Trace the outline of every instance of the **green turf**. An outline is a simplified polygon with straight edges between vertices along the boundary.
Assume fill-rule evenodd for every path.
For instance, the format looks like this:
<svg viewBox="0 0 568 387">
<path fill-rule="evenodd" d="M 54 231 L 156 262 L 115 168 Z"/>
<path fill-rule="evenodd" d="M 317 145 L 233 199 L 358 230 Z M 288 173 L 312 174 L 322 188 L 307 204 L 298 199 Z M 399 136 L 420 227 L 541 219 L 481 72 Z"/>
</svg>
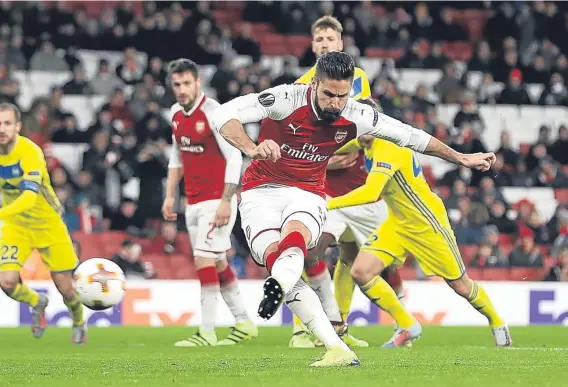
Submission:
<svg viewBox="0 0 568 387">
<path fill-rule="evenodd" d="M 425 327 L 423 336 L 411 349 L 381 350 L 378 346 L 392 334 L 392 327 L 352 327 L 352 333 L 369 341 L 373 347 L 357 350 L 363 365 L 346 369 L 309 369 L 308 364 L 323 354 L 321 349 L 288 349 L 287 344 L 291 331 L 290 327 L 261 329 L 261 338 L 240 346 L 190 349 L 172 347 L 175 341 L 193 332 L 193 328 L 90 328 L 88 345 L 80 346 L 70 345 L 70 329 L 49 328 L 42 340 L 33 339 L 28 328 L 0 329 L 0 386 L 241 386 L 245 387 L 262 386 L 397 386 L 568 386 L 568 327 L 540 327 L 512 328 L 515 349 L 494 348 L 492 336 L 488 328 Z"/>
</svg>

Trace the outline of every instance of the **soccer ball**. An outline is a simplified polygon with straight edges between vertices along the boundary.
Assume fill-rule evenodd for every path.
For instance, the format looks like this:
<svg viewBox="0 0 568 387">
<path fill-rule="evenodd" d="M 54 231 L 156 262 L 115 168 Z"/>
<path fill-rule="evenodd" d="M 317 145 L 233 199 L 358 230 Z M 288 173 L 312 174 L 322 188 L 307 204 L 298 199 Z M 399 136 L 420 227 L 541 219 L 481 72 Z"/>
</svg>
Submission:
<svg viewBox="0 0 568 387">
<path fill-rule="evenodd" d="M 122 301 L 125 291 L 125 286 L 126 282 L 124 273 L 117 264 L 107 259 L 101 258 L 91 258 L 78 266 L 74 273 L 75 286 L 80 302 L 90 309 L 95 310 L 104 310 L 116 305 Z"/>
</svg>

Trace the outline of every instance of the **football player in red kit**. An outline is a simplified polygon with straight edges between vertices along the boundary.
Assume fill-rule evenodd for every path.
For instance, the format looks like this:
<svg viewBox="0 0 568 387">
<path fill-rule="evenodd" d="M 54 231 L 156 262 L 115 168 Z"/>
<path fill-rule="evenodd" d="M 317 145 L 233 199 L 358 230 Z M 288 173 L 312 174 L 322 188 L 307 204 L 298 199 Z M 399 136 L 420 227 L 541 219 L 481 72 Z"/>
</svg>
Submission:
<svg viewBox="0 0 568 387">
<path fill-rule="evenodd" d="M 328 349 L 323 358 L 311 366 L 348 366 L 360 364 L 356 355 L 338 336 L 317 295 L 301 278 L 308 249 L 315 247 L 323 230 L 327 213 L 325 186 L 326 168 L 330 157 L 341 147 L 352 139 L 367 134 L 468 167 L 488 170 L 496 158 L 493 153 L 466 155 L 456 152 L 425 132 L 407 125 L 349 97 L 354 75 L 354 61 L 347 53 L 330 51 L 319 58 L 311 85 L 282 85 L 254 94 L 239 97 L 223 105 L 220 114 L 214 116 L 214 125 L 226 140 L 254 160 L 244 174 L 240 208 L 242 223 L 254 260 L 267 268 L 271 275 L 264 283 L 264 297 L 259 306 L 259 316 L 268 320 L 274 315 L 282 303 L 286 302 L 287 306 Z M 258 146 L 245 133 L 242 124 L 262 121 Z"/>
<path fill-rule="evenodd" d="M 186 223 L 194 253 L 197 272 L 201 286 L 201 323 L 197 333 L 187 339 L 175 343 L 179 347 L 189 347 L 219 345 L 232 345 L 258 336 L 258 329 L 248 316 L 243 299 L 240 294 L 236 276 L 226 258 L 226 251 L 231 248 L 230 234 L 237 214 L 237 199 L 235 194 L 240 182 L 242 163 L 242 153 L 222 139 L 217 129 L 212 128 L 212 115 L 219 114 L 220 103 L 202 94 L 197 65 L 188 59 L 179 59 L 169 64 L 169 77 L 177 102 L 171 109 L 171 124 L 173 131 L 173 149 L 169 164 L 166 196 L 162 210 L 165 220 L 173 220 L 177 217 L 174 208 L 174 196 L 182 176 L 185 183 L 187 204 L 185 211 Z M 222 296 L 237 321 L 226 339 L 218 341 L 215 331 L 217 303 Z"/>
</svg>

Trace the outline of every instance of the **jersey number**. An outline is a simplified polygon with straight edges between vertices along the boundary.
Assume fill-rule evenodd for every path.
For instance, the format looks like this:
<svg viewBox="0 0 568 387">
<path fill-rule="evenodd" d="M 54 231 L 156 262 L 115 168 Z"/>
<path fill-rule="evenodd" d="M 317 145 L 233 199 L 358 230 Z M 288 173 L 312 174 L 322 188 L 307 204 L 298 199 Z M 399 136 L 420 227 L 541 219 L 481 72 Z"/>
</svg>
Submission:
<svg viewBox="0 0 568 387">
<path fill-rule="evenodd" d="M 375 234 L 372 234 L 364 245 L 365 246 L 369 246 L 376 242 L 378 240 L 378 236 Z"/>
<path fill-rule="evenodd" d="M 1 259 L 2 261 L 11 260 L 17 261 L 18 259 L 17 255 L 18 253 L 18 247 L 16 246 L 10 246 L 4 245 L 0 248 L 2 248 L 2 254 Z"/>
</svg>

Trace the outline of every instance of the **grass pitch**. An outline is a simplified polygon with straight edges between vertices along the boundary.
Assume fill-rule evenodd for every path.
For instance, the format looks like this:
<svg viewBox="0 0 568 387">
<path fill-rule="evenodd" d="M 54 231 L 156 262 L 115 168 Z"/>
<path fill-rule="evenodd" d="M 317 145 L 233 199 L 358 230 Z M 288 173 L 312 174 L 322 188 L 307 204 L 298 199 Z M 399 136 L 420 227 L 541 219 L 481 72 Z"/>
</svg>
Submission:
<svg viewBox="0 0 568 387">
<path fill-rule="evenodd" d="M 430 327 L 426 326 L 421 339 L 410 349 L 383 350 L 378 347 L 392 335 L 392 327 L 351 327 L 352 333 L 369 341 L 372 347 L 357 350 L 362 363 L 361 367 L 329 369 L 310 369 L 307 364 L 324 354 L 322 349 L 291 349 L 287 346 L 292 327 L 262 328 L 259 339 L 235 347 L 199 348 L 175 348 L 172 343 L 193 333 L 194 328 L 90 328 L 88 344 L 74 347 L 70 342 L 70 329 L 49 328 L 41 340 L 33 339 L 28 328 L 0 328 L 0 387 L 23 386 L 232 386 L 254 387 L 259 386 L 351 386 L 568 386 L 568 327 L 540 327 L 512 328 L 514 349 L 495 348 L 489 328 Z M 220 338 L 227 330 L 219 330 Z"/>
</svg>

